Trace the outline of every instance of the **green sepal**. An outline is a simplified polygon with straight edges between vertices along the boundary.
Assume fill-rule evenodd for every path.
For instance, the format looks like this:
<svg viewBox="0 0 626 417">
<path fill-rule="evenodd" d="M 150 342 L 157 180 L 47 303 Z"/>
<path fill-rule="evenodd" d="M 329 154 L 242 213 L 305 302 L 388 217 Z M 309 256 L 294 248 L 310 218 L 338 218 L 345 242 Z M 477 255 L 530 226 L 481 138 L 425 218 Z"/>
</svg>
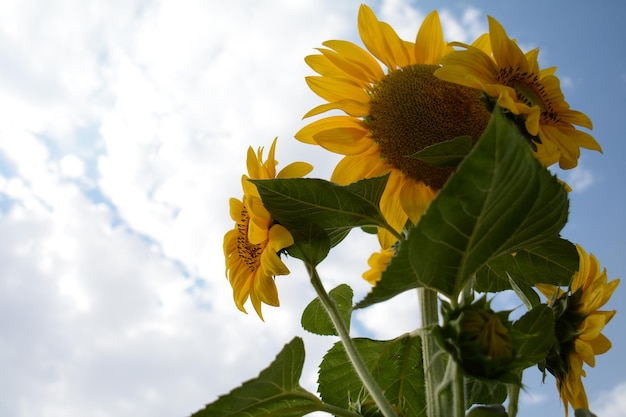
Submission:
<svg viewBox="0 0 626 417">
<path fill-rule="evenodd" d="M 300 417 L 311 412 L 324 410 L 324 404 L 313 394 L 302 388 L 299 383 L 305 358 L 304 345 L 302 339 L 296 337 L 282 349 L 270 366 L 261 372 L 257 378 L 245 382 L 239 387 L 227 394 L 221 396 L 214 402 L 208 405 L 203 409 L 194 413 L 191 417 Z"/>
<path fill-rule="evenodd" d="M 513 290 L 518 296 L 522 301 L 526 307 L 530 310 L 537 306 L 541 303 L 540 299 L 533 287 L 529 285 L 522 281 L 518 281 L 510 275 L 508 275 L 510 285 Z"/>
<path fill-rule="evenodd" d="M 405 335 L 389 341 L 380 341 L 363 338 L 353 339 L 357 349 L 369 371 L 399 415 L 426 417 L 425 403 L 424 380 L 421 339 L 415 336 Z M 324 357 L 319 370 L 319 386 L 318 390 L 324 402 L 343 408 L 347 408 L 357 412 L 362 410 L 372 401 L 352 365 L 347 358 L 343 345 L 339 341 L 327 353 Z"/>
<path fill-rule="evenodd" d="M 274 220 L 285 227 L 291 232 L 295 232 L 309 224 L 315 224 L 327 233 L 331 242 L 331 247 L 335 246 L 344 239 L 352 228 L 359 227 L 388 227 L 387 223 L 379 209 L 379 203 L 389 175 L 361 180 L 346 186 L 341 186 L 325 180 L 308 178 L 278 179 L 250 180 L 257 188 L 264 206 L 270 213 Z"/>
<path fill-rule="evenodd" d="M 303 312 L 301 320 L 302 327 L 306 330 L 313 333 L 321 335 L 328 335 L 337 336 L 338 334 L 331 319 L 319 298 L 316 298 L 307 306 Z M 346 284 L 342 284 L 328 292 L 329 295 L 336 304 L 342 320 L 349 331 L 350 328 L 350 322 L 352 311 L 353 290 Z"/>
<path fill-rule="evenodd" d="M 556 342 L 555 331 L 555 320 L 553 310 L 544 304 L 541 304 L 526 313 L 513 323 L 510 333 L 514 343 L 516 355 L 511 367 L 519 370 L 524 369 L 539 363 L 544 360 L 553 346 Z"/>
<path fill-rule="evenodd" d="M 410 158 L 414 158 L 433 166 L 438 167 L 456 167 L 471 150 L 473 145 L 471 136 L 461 136 L 453 139 L 428 146 L 414 154 L 410 155 Z"/>
</svg>

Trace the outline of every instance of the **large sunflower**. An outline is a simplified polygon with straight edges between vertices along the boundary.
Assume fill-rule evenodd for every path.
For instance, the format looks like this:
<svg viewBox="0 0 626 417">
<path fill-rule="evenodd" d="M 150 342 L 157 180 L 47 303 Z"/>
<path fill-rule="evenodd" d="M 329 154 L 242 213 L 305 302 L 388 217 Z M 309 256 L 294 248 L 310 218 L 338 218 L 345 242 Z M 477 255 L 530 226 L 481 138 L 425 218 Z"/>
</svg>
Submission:
<svg viewBox="0 0 626 417">
<path fill-rule="evenodd" d="M 525 129 L 534 142 L 537 157 L 546 167 L 558 162 L 561 168 L 568 169 L 576 167 L 581 147 L 601 152 L 601 147 L 590 134 L 576 129 L 574 125 L 592 129 L 592 123 L 588 116 L 578 111 L 571 110 L 561 90 L 559 78 L 554 75 L 556 67 L 540 69 L 538 63 L 538 48 L 524 54 L 514 40 L 510 39 L 501 25 L 494 19 L 489 17 L 489 42 L 483 42 L 480 47 L 456 43 L 451 44 L 465 48 L 448 54 L 439 61 L 443 66 L 434 73 L 440 79 L 457 83 L 464 86 L 481 89 L 489 96 L 494 98 L 499 106 L 507 109 L 517 116 Z"/>
<path fill-rule="evenodd" d="M 346 184 L 362 179 L 389 174 L 388 182 L 380 202 L 381 211 L 391 226 L 400 233 L 409 219 L 413 224 L 417 221 L 452 172 L 453 168 L 438 168 L 408 157 L 426 147 L 461 136 L 468 135 L 475 141 L 479 138 L 488 122 L 490 115 L 479 98 L 481 91 L 440 80 L 433 75 L 441 57 L 452 50 L 444 40 L 440 22 L 436 10 L 427 16 L 417 34 L 415 42 L 403 41 L 388 24 L 378 21 L 370 7 L 363 5 L 359 9 L 358 26 L 361 39 L 367 50 L 349 41 L 333 40 L 324 42 L 319 54 L 306 57 L 307 64 L 320 75 L 305 78 L 311 90 L 328 102 L 309 111 L 304 117 L 317 115 L 330 110 L 338 110 L 346 114 L 321 118 L 302 128 L 296 135 L 297 139 L 306 143 L 319 145 L 328 150 L 345 156 L 337 165 L 331 177 L 334 182 Z M 381 256 L 386 258 L 395 240 L 388 231 L 379 231 L 379 239 L 383 250 Z M 377 277 L 368 277 L 371 282 Z"/>
<path fill-rule="evenodd" d="M 606 270 L 601 268 L 595 256 L 587 254 L 583 248 L 577 245 L 579 257 L 579 270 L 574 276 L 568 291 L 564 291 L 555 286 L 542 284 L 536 286 L 548 299 L 556 317 L 556 334 L 558 342 L 541 367 L 555 375 L 557 387 L 564 405 L 566 416 L 568 415 L 568 403 L 575 409 L 582 408 L 588 409 L 588 402 L 582 379 L 586 374 L 583 368 L 583 362 L 595 367 L 595 356 L 607 352 L 611 346 L 610 340 L 601 333 L 604 327 L 617 312 L 598 310 L 606 304 L 619 283 L 619 279 L 608 282 Z"/>
<path fill-rule="evenodd" d="M 230 198 L 230 215 L 236 226 L 225 234 L 223 248 L 226 261 L 226 275 L 232 287 L 235 303 L 241 311 L 246 312 L 244 305 L 249 298 L 259 317 L 263 320 L 261 308 L 262 303 L 278 307 L 279 301 L 274 276 L 289 274 L 289 270 L 279 257 L 279 252 L 293 244 L 293 238 L 286 228 L 274 222 L 270 214 L 263 205 L 257 189 L 248 179 L 296 178 L 307 174 L 313 169 L 309 163 L 296 162 L 287 166 L 277 173 L 275 155 L 276 139 L 271 146 L 267 160 L 263 162 L 263 148 L 259 148 L 256 154 L 250 146 L 247 155 L 247 165 L 248 175 L 242 175 L 242 184 L 244 195 L 241 201 L 235 198 Z"/>
</svg>

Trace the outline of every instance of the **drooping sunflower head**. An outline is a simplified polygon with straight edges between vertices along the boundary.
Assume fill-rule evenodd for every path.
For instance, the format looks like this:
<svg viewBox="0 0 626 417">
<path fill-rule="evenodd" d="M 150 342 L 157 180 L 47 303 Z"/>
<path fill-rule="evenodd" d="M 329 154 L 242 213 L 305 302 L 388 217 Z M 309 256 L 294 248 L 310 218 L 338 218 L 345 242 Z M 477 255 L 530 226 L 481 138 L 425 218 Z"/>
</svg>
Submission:
<svg viewBox="0 0 626 417">
<path fill-rule="evenodd" d="M 293 244 L 293 238 L 287 229 L 276 223 L 263 205 L 257 189 L 248 179 L 264 179 L 298 177 L 308 174 L 313 166 L 303 162 L 292 163 L 276 174 L 277 162 L 274 157 L 276 140 L 273 141 L 267 160 L 263 162 L 263 149 L 261 148 L 255 153 L 251 147 L 248 149 L 247 162 L 248 174 L 241 177 L 244 194 L 242 201 L 235 198 L 230 198 L 230 215 L 236 226 L 225 234 L 223 247 L 226 263 L 226 275 L 232 287 L 235 304 L 241 311 L 246 312 L 244 305 L 249 298 L 258 315 L 262 319 L 262 303 L 273 306 L 279 306 L 278 292 L 274 280 L 275 275 L 289 275 L 289 271 L 280 258 L 280 252 Z"/>
<path fill-rule="evenodd" d="M 443 80 L 482 90 L 500 106 L 510 111 L 531 140 L 537 158 L 546 166 L 559 162 L 560 168 L 567 169 L 575 167 L 580 154 L 580 148 L 601 151 L 601 147 L 590 134 L 576 129 L 574 125 L 592 129 L 592 123 L 588 116 L 578 111 L 571 110 L 560 88 L 560 80 L 554 75 L 556 67 L 540 69 L 538 63 L 538 48 L 524 54 L 514 40 L 510 39 L 501 25 L 493 18 L 489 16 L 489 42 L 472 45 L 457 43 L 451 44 L 463 48 L 447 55 L 440 60 L 442 67 L 436 71 L 435 76 Z"/>
<path fill-rule="evenodd" d="M 565 291 L 552 285 L 538 284 L 537 288 L 548 298 L 550 307 L 554 310 L 556 321 L 555 327 L 557 343 L 540 366 L 543 371 L 548 371 L 555 376 L 558 390 L 568 416 L 568 403 L 575 409 L 582 408 L 588 409 L 588 402 L 582 379 L 586 374 L 583 368 L 583 362 L 595 367 L 595 356 L 604 353 L 610 349 L 612 343 L 601 332 L 615 314 L 616 310 L 608 311 L 600 310 L 608 301 L 619 283 L 619 279 L 608 282 L 606 269 L 601 269 L 598 261 L 595 256 L 587 254 L 583 248 L 577 245 L 579 257 L 579 270 L 574 276 L 569 289 Z"/>
<path fill-rule="evenodd" d="M 302 142 L 321 146 L 332 152 L 344 155 L 333 172 L 331 180 L 341 184 L 347 184 L 363 179 L 389 174 L 389 178 L 380 202 L 380 208 L 388 223 L 400 233 L 409 220 L 415 224 L 451 174 L 453 169 L 432 166 L 410 156 L 431 145 L 469 135 L 474 142 L 480 137 L 491 116 L 480 99 L 480 90 L 441 80 L 433 76 L 441 57 L 453 50 L 445 41 L 437 12 L 430 13 L 422 23 L 414 42 L 402 40 L 390 25 L 379 20 L 369 6 L 361 5 L 358 16 L 358 29 L 365 49 L 349 41 L 333 40 L 324 42 L 319 54 L 309 56 L 304 60 L 319 75 L 306 77 L 308 87 L 327 102 L 307 112 L 305 118 L 324 113 L 331 110 L 339 110 L 345 114 L 325 117 L 312 122 L 298 132 L 295 137 Z M 395 241 L 387 231 L 379 231 L 379 239 L 383 250 L 389 250 Z M 372 283 L 380 277 L 381 267 L 369 274 L 367 278 Z M 382 258 L 372 261 L 379 265 Z"/>
</svg>

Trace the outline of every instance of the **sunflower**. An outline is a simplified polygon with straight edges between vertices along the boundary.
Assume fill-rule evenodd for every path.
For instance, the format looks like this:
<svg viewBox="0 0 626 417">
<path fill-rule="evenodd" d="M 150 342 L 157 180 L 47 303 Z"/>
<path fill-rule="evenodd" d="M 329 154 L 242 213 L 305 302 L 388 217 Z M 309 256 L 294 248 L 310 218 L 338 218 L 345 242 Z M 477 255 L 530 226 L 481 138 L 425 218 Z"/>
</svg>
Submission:
<svg viewBox="0 0 626 417">
<path fill-rule="evenodd" d="M 358 27 L 361 39 L 366 49 L 348 41 L 332 40 L 324 42 L 318 53 L 305 58 L 306 63 L 319 75 L 307 77 L 306 81 L 311 90 L 328 102 L 310 110 L 304 118 L 335 110 L 345 113 L 322 118 L 312 122 L 300 130 L 295 137 L 302 142 L 321 146 L 330 151 L 344 156 L 335 168 L 330 180 L 343 185 L 362 179 L 389 174 L 389 178 L 380 202 L 380 208 L 387 221 L 396 231 L 401 232 L 409 220 L 415 224 L 452 172 L 454 168 L 439 168 L 409 157 L 426 147 L 461 136 L 469 135 L 475 141 L 480 137 L 491 116 L 479 98 L 482 91 L 443 81 L 433 76 L 440 58 L 453 49 L 444 42 L 440 21 L 436 10 L 427 16 L 417 34 L 415 42 L 403 41 L 389 24 L 379 21 L 369 6 L 361 5 L 358 17 Z M 386 231 L 379 231 L 379 240 L 385 256 L 396 240 Z"/>
<path fill-rule="evenodd" d="M 557 387 L 564 405 L 566 416 L 568 415 L 568 403 L 575 409 L 583 408 L 588 410 L 588 403 L 582 379 L 586 374 L 583 368 L 583 362 L 595 367 L 595 356 L 607 352 L 611 346 L 611 341 L 600 332 L 617 311 L 604 311 L 598 310 L 606 304 L 619 283 L 619 279 L 608 282 L 606 269 L 602 270 L 595 256 L 587 254 L 582 247 L 577 245 L 579 260 L 579 270 L 574 276 L 568 291 L 564 291 L 555 286 L 537 283 L 537 288 L 547 297 L 556 317 L 557 344 L 540 367 L 555 375 Z"/>
<path fill-rule="evenodd" d="M 280 251 L 292 245 L 294 239 L 286 228 L 274 222 L 270 214 L 263 205 L 257 189 L 248 179 L 294 178 L 304 176 L 312 170 L 312 165 L 302 162 L 295 162 L 276 173 L 275 147 L 276 138 L 271 146 L 267 160 L 263 162 L 263 148 L 259 148 L 256 154 L 250 146 L 247 155 L 247 165 L 248 175 L 242 175 L 242 183 L 244 194 L 242 201 L 235 198 L 230 198 L 230 215 L 235 224 L 234 228 L 225 234 L 223 247 L 226 263 L 226 275 L 232 287 L 235 304 L 241 311 L 246 312 L 244 305 L 249 298 L 259 317 L 263 319 L 261 308 L 262 303 L 278 307 L 279 301 L 274 275 L 286 275 L 290 272 L 279 256 Z"/>
<path fill-rule="evenodd" d="M 514 114 L 533 142 L 536 156 L 546 167 L 558 162 L 562 169 L 574 168 L 580 155 L 580 147 L 602 152 L 600 146 L 590 134 L 576 129 L 574 125 L 592 129 L 592 123 L 588 116 L 578 111 L 571 110 L 561 90 L 559 78 L 554 75 L 556 67 L 540 69 L 538 63 L 538 48 L 524 54 L 514 40 L 510 39 L 501 25 L 494 19 L 489 16 L 489 41 L 474 46 L 457 43 L 450 44 L 465 48 L 446 55 L 439 61 L 442 67 L 435 72 L 435 76 L 443 80 L 469 87 L 481 89 L 499 105 Z"/>
</svg>

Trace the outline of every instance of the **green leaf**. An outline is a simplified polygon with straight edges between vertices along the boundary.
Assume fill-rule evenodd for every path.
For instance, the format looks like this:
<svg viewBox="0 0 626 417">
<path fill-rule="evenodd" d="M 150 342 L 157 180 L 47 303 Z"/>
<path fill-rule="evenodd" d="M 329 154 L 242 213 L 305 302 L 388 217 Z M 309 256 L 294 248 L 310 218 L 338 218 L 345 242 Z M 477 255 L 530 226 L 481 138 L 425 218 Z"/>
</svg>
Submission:
<svg viewBox="0 0 626 417">
<path fill-rule="evenodd" d="M 408 251 L 399 251 L 407 257 L 413 273 L 403 279 L 407 281 L 415 279 L 415 286 L 422 285 L 441 292 L 450 298 L 455 298 L 470 278 L 493 258 L 525 249 L 557 238 L 567 219 L 568 209 L 567 191 L 532 155 L 529 146 L 519 131 L 496 109 L 483 136 L 441 190 L 417 225 L 411 229 L 407 239 L 401 242 L 400 247 L 408 246 Z M 391 262 L 406 263 L 406 259 L 395 256 Z M 384 272 L 381 280 L 389 279 Z"/>
<path fill-rule="evenodd" d="M 471 150 L 473 146 L 471 136 L 461 136 L 451 140 L 431 145 L 410 156 L 411 157 L 436 167 L 454 167 L 458 165 Z"/>
<path fill-rule="evenodd" d="M 555 334 L 555 323 L 553 311 L 546 304 L 541 304 L 528 312 L 514 322 L 510 333 L 514 343 L 516 351 L 516 357 L 512 366 L 522 369 L 535 365 L 544 359 L 550 349 L 556 341 Z"/>
<path fill-rule="evenodd" d="M 313 333 L 321 335 L 330 335 L 337 336 L 338 334 L 331 319 L 319 298 L 315 298 L 304 310 L 301 321 L 302 327 L 306 330 Z M 349 331 L 352 311 L 352 304 L 353 292 L 349 285 L 342 284 L 329 292 L 330 296 L 336 303 L 342 319 Z"/>
<path fill-rule="evenodd" d="M 221 396 L 214 402 L 191 416 L 195 417 L 299 417 L 311 412 L 324 409 L 324 404 L 313 394 L 303 389 L 298 382 L 302 372 L 305 354 L 302 339 L 296 337 L 282 349 L 270 366 L 261 372 L 257 378 L 245 382 L 238 388 L 225 395 Z"/>
<path fill-rule="evenodd" d="M 331 240 L 331 246 L 338 244 L 352 228 L 372 226 L 385 227 L 386 222 L 378 207 L 388 176 L 366 179 L 347 186 L 340 186 L 326 180 L 306 178 L 284 179 L 250 180 L 256 185 L 264 205 L 275 220 L 291 231 L 295 231 L 309 224 L 316 224 L 328 234 Z"/>
<path fill-rule="evenodd" d="M 354 339 L 355 344 L 367 367 L 393 406 L 405 415 L 419 417 L 426 416 L 425 407 L 424 378 L 420 338 L 406 335 L 389 341 L 379 341 L 362 338 Z M 319 391 L 324 402 L 344 408 L 348 408 L 356 403 L 362 404 L 371 400 L 346 355 L 342 344 L 338 342 L 327 352 L 320 366 L 319 377 Z"/>
<path fill-rule="evenodd" d="M 290 255 L 303 261 L 308 265 L 315 266 L 319 264 L 329 253 L 331 246 L 331 240 L 324 230 L 315 224 L 308 224 L 291 232 L 294 239 L 294 244 L 286 250 Z"/>
<path fill-rule="evenodd" d="M 572 277 L 578 269 L 578 255 L 575 245 L 563 238 L 555 238 L 517 252 L 515 255 L 506 254 L 492 259 L 480 269 L 476 275 L 476 281 L 475 290 L 481 292 L 495 292 L 513 289 L 509 276 L 520 285 L 524 283 L 531 285 L 542 283 L 563 286 L 569 285 Z"/>
<path fill-rule="evenodd" d="M 530 310 L 537 306 L 541 303 L 539 296 L 531 286 L 522 281 L 516 281 L 513 277 L 509 275 L 508 277 L 511 286 L 514 291 L 522 301 L 526 307 Z"/>
</svg>

